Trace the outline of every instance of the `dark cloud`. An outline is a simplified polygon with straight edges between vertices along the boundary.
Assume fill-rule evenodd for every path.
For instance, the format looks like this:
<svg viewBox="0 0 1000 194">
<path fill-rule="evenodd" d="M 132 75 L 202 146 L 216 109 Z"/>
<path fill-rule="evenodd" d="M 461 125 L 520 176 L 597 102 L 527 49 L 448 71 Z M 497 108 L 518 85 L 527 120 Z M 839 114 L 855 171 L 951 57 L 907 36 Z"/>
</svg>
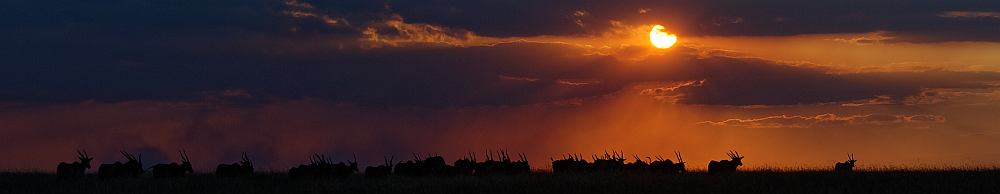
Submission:
<svg viewBox="0 0 1000 194">
<path fill-rule="evenodd" d="M 445 1 L 428 2 L 394 1 L 390 3 L 395 10 L 413 21 L 439 24 L 464 28 L 489 36 L 575 35 L 602 33 L 613 27 L 608 21 L 614 20 L 635 23 L 662 23 L 670 26 L 672 30 L 686 36 L 768 36 L 825 33 L 854 33 L 880 31 L 896 31 L 909 36 L 930 36 L 936 39 L 922 38 L 913 41 L 998 41 L 996 34 L 1000 33 L 996 27 L 1000 22 L 993 15 L 1000 7 L 1000 3 L 984 1 L 850 1 L 795 1 L 789 0 L 749 1 L 729 0 L 699 1 L 677 0 L 671 1 L 627 0 L 621 1 Z M 942 16 L 984 16 L 980 17 L 946 17 Z M 577 17 L 580 12 L 587 13 L 585 17 Z"/>
<path fill-rule="evenodd" d="M 487 46 L 461 47 L 408 47 L 367 50 L 342 50 L 333 48 L 287 53 L 252 52 L 217 55 L 165 50 L 133 57 L 127 54 L 103 56 L 87 55 L 88 51 L 52 58 L 28 58 L 20 61 L 39 65 L 16 67 L 0 80 L 11 84 L 0 89 L 3 100 L 49 102 L 153 100 L 179 101 L 213 99 L 236 99 L 241 103 L 308 97 L 378 106 L 463 106 L 531 104 L 611 94 L 633 83 L 651 82 L 700 81 L 702 83 L 673 89 L 671 94 L 681 94 L 678 102 L 693 104 L 740 105 L 774 105 L 807 104 L 861 100 L 884 96 L 899 99 L 920 94 L 924 88 L 985 88 L 986 82 L 1000 80 L 998 73 L 936 71 L 910 72 L 832 73 L 830 69 L 784 64 L 761 59 L 714 56 L 700 56 L 682 48 L 662 56 L 651 56 L 642 61 L 630 62 L 603 55 L 587 55 L 589 49 L 565 44 L 517 42 Z"/>
<path fill-rule="evenodd" d="M 691 48 L 676 48 L 670 53 L 635 62 L 606 55 L 593 55 L 592 48 L 552 43 L 515 42 L 488 46 L 459 47 L 435 44 L 466 41 L 479 35 L 512 36 L 586 32 L 563 30 L 557 19 L 616 18 L 620 9 L 636 15 L 639 5 L 649 13 L 680 14 L 671 10 L 683 9 L 688 15 L 678 19 L 705 17 L 721 26 L 753 24 L 761 19 L 752 8 L 762 6 L 755 3 L 744 6 L 715 3 L 636 3 L 583 2 L 566 6 L 552 2 L 517 2 L 503 1 L 467 2 L 277 1 L 222 1 L 187 3 L 161 1 L 33 2 L 4 2 L 1 20 L 15 28 L 0 33 L 4 72 L 0 73 L 0 100 L 12 102 L 77 102 L 89 100 L 114 102 L 138 100 L 180 101 L 225 100 L 243 104 L 307 97 L 377 106 L 465 106 L 530 104 L 607 95 L 639 82 L 703 81 L 699 84 L 674 89 L 681 103 L 729 105 L 791 105 L 863 100 L 884 96 L 899 98 L 916 95 L 926 88 L 986 87 L 981 83 L 998 79 L 996 73 L 931 71 L 903 73 L 833 73 L 827 69 L 791 65 L 756 59 L 698 55 Z M 815 19 L 859 9 L 890 7 L 891 3 L 860 3 L 856 8 L 834 3 L 789 3 L 782 6 L 827 7 Z M 901 6 L 901 15 L 935 12 L 926 17 L 941 20 L 965 19 L 940 16 L 939 9 L 962 10 L 972 5 L 957 3 L 927 9 L 920 2 Z M 735 29 L 731 35 L 772 35 L 821 32 L 826 30 L 802 30 L 796 27 L 789 32 L 753 32 L 759 28 Z M 381 44 L 427 44 L 416 46 L 358 49 Z M 621 52 L 642 53 L 646 49 L 630 47 Z M 793 9 L 767 8 L 779 15 Z M 709 36 L 713 31 L 698 28 L 689 29 Z M 579 12 L 580 18 L 555 17 Z M 848 30 L 857 21 L 842 21 Z M 581 27 L 571 21 L 565 24 L 575 29 Z M 595 21 L 586 27 L 600 29 Z M 798 21 L 787 16 L 786 21 Z"/>
<path fill-rule="evenodd" d="M 11 42 L 38 41 L 24 37 L 40 36 L 65 38 L 74 42 L 87 42 L 81 39 L 108 36 L 121 40 L 141 42 L 180 36 L 187 33 L 225 33 L 219 37 L 246 36 L 256 34 L 291 36 L 337 35 L 354 38 L 369 27 L 377 27 L 394 18 L 405 18 L 408 22 L 469 31 L 483 36 L 506 37 L 549 35 L 591 35 L 607 32 L 616 27 L 612 21 L 619 21 L 628 24 L 666 24 L 670 30 L 685 36 L 768 36 L 825 33 L 851 33 L 890 31 L 898 33 L 898 41 L 930 42 L 945 41 L 1000 41 L 994 34 L 1000 34 L 1000 20 L 996 17 L 1000 2 L 984 1 L 955 1 L 945 2 L 925 0 L 917 1 L 810 1 L 774 0 L 749 2 L 736 0 L 693 1 L 687 0 L 656 1 L 648 0 L 600 1 L 507 1 L 499 0 L 477 1 L 377 1 L 355 0 L 340 1 L 284 0 L 219 1 L 188 3 L 154 0 L 150 1 L 12 1 L 1 4 L 0 20 L 12 30 L 4 32 Z"/>
</svg>

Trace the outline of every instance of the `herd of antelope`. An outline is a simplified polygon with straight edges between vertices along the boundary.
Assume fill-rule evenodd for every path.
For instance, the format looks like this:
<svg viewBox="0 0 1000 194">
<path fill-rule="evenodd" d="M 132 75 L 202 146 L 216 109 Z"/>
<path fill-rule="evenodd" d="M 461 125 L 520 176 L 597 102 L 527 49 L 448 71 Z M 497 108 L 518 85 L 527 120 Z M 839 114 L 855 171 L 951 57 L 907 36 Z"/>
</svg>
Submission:
<svg viewBox="0 0 1000 194">
<path fill-rule="evenodd" d="M 424 157 L 414 154 L 412 160 L 395 162 L 395 156 L 384 157 L 384 164 L 376 166 L 367 166 L 363 175 L 367 178 L 380 178 L 394 175 L 415 177 L 420 176 L 484 175 L 505 174 L 527 174 L 531 171 L 526 155 L 518 153 L 518 160 L 512 160 L 507 150 L 492 151 L 486 150 L 485 161 L 478 161 L 475 153 L 471 152 L 449 166 L 443 157 L 438 155 L 429 155 Z M 634 162 L 627 163 L 622 151 L 613 151 L 602 155 L 591 155 L 592 162 L 588 162 L 581 154 L 568 154 L 557 160 L 552 158 L 552 173 L 557 174 L 602 172 L 640 172 L 674 174 L 686 172 L 684 162 L 680 152 L 674 152 L 677 162 L 657 156 L 653 158 L 646 156 L 645 160 L 633 154 Z M 138 177 L 149 171 L 152 177 L 161 178 L 178 178 L 194 172 L 187 153 L 183 150 L 179 152 L 182 163 L 157 164 L 143 169 L 141 154 L 133 155 L 124 151 L 120 152 L 126 161 L 100 165 L 98 169 L 98 178 L 103 179 L 111 179 L 133 177 Z M 334 163 L 323 155 L 315 154 L 310 157 L 310 163 L 292 167 L 287 173 L 290 178 L 299 179 L 347 178 L 359 172 L 356 155 L 352 161 Z M 87 169 L 91 168 L 90 162 L 94 159 L 85 151 L 77 151 L 79 161 L 71 163 L 61 162 L 57 167 L 57 180 L 78 179 L 84 177 Z M 229 164 L 219 164 L 216 168 L 215 175 L 223 177 L 248 177 L 254 174 L 254 164 L 244 151 L 240 162 Z M 742 161 L 744 157 L 735 151 L 728 151 L 729 160 L 709 161 L 707 173 L 712 174 L 736 173 L 738 167 L 743 165 Z M 835 163 L 834 172 L 852 172 L 856 161 L 853 154 L 848 154 L 848 161 Z"/>
</svg>

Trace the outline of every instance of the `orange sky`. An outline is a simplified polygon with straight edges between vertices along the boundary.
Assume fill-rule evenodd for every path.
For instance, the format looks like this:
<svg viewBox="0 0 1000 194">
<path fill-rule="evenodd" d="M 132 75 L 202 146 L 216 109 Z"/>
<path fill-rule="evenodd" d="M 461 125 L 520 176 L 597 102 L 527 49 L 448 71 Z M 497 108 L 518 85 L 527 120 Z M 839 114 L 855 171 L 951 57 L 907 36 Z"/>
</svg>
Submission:
<svg viewBox="0 0 1000 194">
<path fill-rule="evenodd" d="M 617 149 L 642 158 L 682 152 L 691 169 L 703 169 L 708 161 L 724 159 L 727 150 L 739 150 L 747 167 L 826 168 L 854 153 L 861 168 L 894 167 L 993 167 L 1000 164 L 1000 107 L 1000 43 L 993 41 L 907 41 L 902 33 L 890 31 L 747 35 L 727 35 L 710 29 L 753 21 L 731 16 L 711 18 L 727 24 L 657 23 L 678 36 L 678 43 L 669 49 L 655 49 L 649 41 L 650 20 L 596 19 L 599 10 L 565 12 L 569 25 L 587 33 L 479 32 L 443 22 L 417 22 L 388 8 L 364 23 L 305 2 L 285 1 L 277 23 L 294 24 L 273 34 L 244 32 L 255 28 L 240 28 L 172 33 L 169 39 L 132 40 L 117 36 L 90 39 L 39 37 L 62 44 L 63 38 L 78 41 L 52 48 L 41 43 L 26 50 L 19 70 L 3 78 L 13 85 L 0 89 L 0 155 L 14 159 L 0 160 L 0 170 L 52 170 L 56 163 L 73 159 L 75 149 L 87 149 L 99 164 L 119 160 L 118 149 L 144 153 L 148 164 L 177 160 L 176 150 L 187 149 L 198 172 L 207 172 L 218 163 L 235 161 L 246 150 L 263 170 L 280 171 L 304 162 L 311 153 L 325 153 L 340 161 L 356 153 L 362 166 L 381 164 L 384 155 L 408 160 L 412 154 L 440 154 L 453 161 L 468 152 L 502 149 L 526 153 L 534 169 L 548 169 L 551 159 L 570 153 L 589 155 Z M 950 14 L 933 18 L 951 19 L 978 15 Z M 650 9 L 629 9 L 628 14 L 646 14 Z M 96 54 L 90 44 L 109 50 Z"/>
</svg>

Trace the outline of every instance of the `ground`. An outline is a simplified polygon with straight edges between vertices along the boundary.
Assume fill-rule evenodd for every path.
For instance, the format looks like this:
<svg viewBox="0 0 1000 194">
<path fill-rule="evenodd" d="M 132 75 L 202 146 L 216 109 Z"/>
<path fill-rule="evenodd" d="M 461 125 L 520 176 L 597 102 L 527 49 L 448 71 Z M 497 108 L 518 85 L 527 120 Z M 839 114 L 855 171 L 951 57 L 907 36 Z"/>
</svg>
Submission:
<svg viewBox="0 0 1000 194">
<path fill-rule="evenodd" d="M 872 171 L 845 174 L 817 171 L 776 171 L 760 170 L 727 175 L 710 175 L 703 172 L 693 172 L 677 175 L 647 174 L 589 174 L 555 175 L 547 173 L 522 175 L 478 177 L 472 176 L 444 177 L 395 177 L 373 180 L 358 176 L 345 179 L 319 180 L 290 180 L 284 173 L 267 173 L 248 178 L 222 178 L 207 174 L 198 174 L 178 179 L 157 179 L 145 177 L 119 180 L 98 180 L 93 174 L 82 180 L 56 182 L 54 174 L 40 173 L 0 173 L 0 193 L 188 193 L 418 193 L 1000 193 L 1000 169 L 982 170 Z"/>
</svg>

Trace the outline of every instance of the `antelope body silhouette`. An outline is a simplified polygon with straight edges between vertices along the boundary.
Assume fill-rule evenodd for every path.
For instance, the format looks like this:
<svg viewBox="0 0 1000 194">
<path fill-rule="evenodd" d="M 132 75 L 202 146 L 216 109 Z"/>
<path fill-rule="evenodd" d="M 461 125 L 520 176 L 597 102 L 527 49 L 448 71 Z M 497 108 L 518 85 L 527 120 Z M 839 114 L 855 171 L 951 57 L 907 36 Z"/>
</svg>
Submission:
<svg viewBox="0 0 1000 194">
<path fill-rule="evenodd" d="M 469 154 L 461 159 L 455 161 L 454 163 L 454 167 L 457 174 L 464 175 L 473 175 L 475 172 L 475 170 L 477 162 L 476 158 L 475 153 L 471 152 Z"/>
<path fill-rule="evenodd" d="M 622 170 L 624 166 L 624 160 L 625 162 L 624 156 L 623 158 L 624 153 L 620 153 L 617 151 L 613 151 L 610 155 L 606 150 L 604 155 L 599 157 L 597 156 L 591 156 L 594 160 L 593 167 L 594 171 L 601 172 L 616 172 Z"/>
<path fill-rule="evenodd" d="M 675 163 L 669 159 L 664 159 L 660 156 L 656 156 L 657 160 L 650 163 L 650 170 L 655 173 L 681 173 L 686 172 L 685 166 L 685 162 L 684 162 L 680 152 L 675 152 L 675 156 L 678 161 L 679 162 Z"/>
<path fill-rule="evenodd" d="M 650 168 L 650 163 L 644 161 L 636 155 L 632 155 L 635 160 L 634 162 L 625 164 L 624 167 L 625 170 L 631 172 L 636 172 L 640 173 L 649 172 Z"/>
<path fill-rule="evenodd" d="M 835 164 L 834 172 L 852 172 L 855 165 L 856 160 L 854 159 L 853 154 L 848 154 L 848 160 L 844 162 L 839 162 Z"/>
<path fill-rule="evenodd" d="M 171 178 L 182 177 L 189 173 L 193 173 L 193 168 L 191 164 L 188 156 L 184 150 L 180 151 L 180 156 L 182 160 L 182 164 L 177 164 L 176 162 L 168 164 L 158 164 L 151 167 L 153 176 L 159 178 Z"/>
<path fill-rule="evenodd" d="M 84 177 L 85 173 L 87 169 L 92 168 L 90 163 L 93 158 L 89 156 L 85 150 L 83 151 L 77 150 L 78 158 L 79 161 L 71 163 L 62 162 L 58 164 L 57 169 L 57 180 L 78 179 Z"/>
<path fill-rule="evenodd" d="M 343 162 L 333 165 L 333 176 L 341 178 L 348 177 L 359 171 L 357 161 L 356 155 L 354 155 L 354 161 L 350 161 L 349 159 L 347 165 Z"/>
<path fill-rule="evenodd" d="M 101 164 L 98 169 L 98 177 L 101 179 L 119 178 L 126 177 L 136 177 L 144 173 L 144 169 L 142 167 L 141 158 L 141 154 L 138 155 L 138 157 L 132 155 L 124 151 L 119 151 L 127 160 L 127 162 L 123 163 L 119 161 L 111 164 Z"/>
<path fill-rule="evenodd" d="M 385 164 L 377 166 L 370 166 L 366 167 L 365 173 L 365 177 L 368 178 L 381 178 L 389 176 L 393 173 L 392 172 L 394 156 L 393 156 L 389 158 L 384 158 L 384 162 Z"/>
<path fill-rule="evenodd" d="M 717 161 L 713 160 L 709 162 L 708 169 L 708 174 L 729 173 L 735 173 L 738 167 L 743 165 L 741 160 L 745 157 L 739 155 L 739 153 L 734 151 L 730 151 L 727 155 L 729 156 L 731 160 L 727 160 Z"/>
<path fill-rule="evenodd" d="M 252 162 L 245 152 L 242 152 L 242 159 L 239 163 L 225 164 L 219 164 L 216 169 L 216 176 L 231 177 L 252 176 L 254 171 L 254 167 Z"/>
<path fill-rule="evenodd" d="M 549 159 L 552 160 L 552 169 L 554 174 L 575 173 L 580 173 L 589 171 L 591 168 L 590 163 L 585 160 L 580 154 L 567 154 L 563 156 L 563 159 L 557 160 Z"/>
<path fill-rule="evenodd" d="M 337 177 L 345 177 L 350 175 L 357 170 L 356 162 L 350 162 L 351 165 L 341 163 L 336 165 L 330 162 L 324 155 L 314 154 L 314 156 L 310 158 L 310 164 L 304 164 L 291 168 L 288 172 L 289 177 L 295 179 L 321 179 Z"/>
</svg>

